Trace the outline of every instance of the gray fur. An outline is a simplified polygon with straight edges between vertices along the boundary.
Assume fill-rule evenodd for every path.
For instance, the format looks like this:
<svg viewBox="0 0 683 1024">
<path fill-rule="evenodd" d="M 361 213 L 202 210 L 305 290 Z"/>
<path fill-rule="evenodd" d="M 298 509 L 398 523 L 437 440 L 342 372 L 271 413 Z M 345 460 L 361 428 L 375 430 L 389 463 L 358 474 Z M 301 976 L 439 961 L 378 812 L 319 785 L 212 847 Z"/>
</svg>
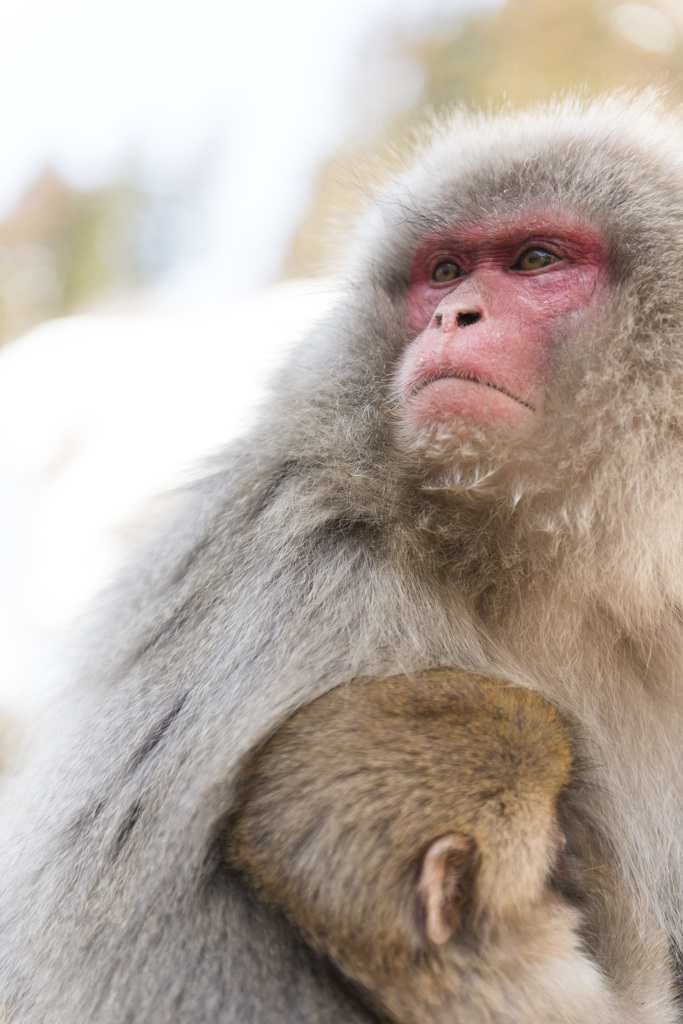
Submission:
<svg viewBox="0 0 683 1024">
<path fill-rule="evenodd" d="M 216 838 L 231 806 L 235 777 L 248 752 L 300 705 L 355 676 L 391 674 L 445 665 L 505 676 L 539 689 L 582 724 L 584 749 L 600 778 L 584 811 L 606 829 L 636 904 L 683 944 L 683 726 L 681 624 L 683 601 L 683 270 L 683 124 L 650 96 L 585 104 L 579 101 L 498 119 L 456 112 L 420 145 L 416 165 L 390 185 L 361 227 L 348 275 L 348 298 L 293 356 L 255 433 L 225 453 L 179 502 L 174 518 L 98 608 L 75 682 L 61 698 L 57 731 L 62 740 L 35 776 L 33 802 L 22 791 L 15 832 L 0 862 L 0 976 L 7 1020 L 19 1024 L 164 1024 L 361 1022 L 369 1019 L 325 966 L 306 952 L 283 923 L 238 886 L 217 858 Z M 533 436 L 506 446 L 481 436 L 453 448 L 418 450 L 403 443 L 396 423 L 391 371 L 409 336 L 399 309 L 414 244 L 432 227 L 528 207 L 569 208 L 602 230 L 612 252 L 613 304 L 598 327 L 561 340 L 544 414 Z M 613 970 L 625 987 L 638 965 L 627 964 Z"/>
</svg>

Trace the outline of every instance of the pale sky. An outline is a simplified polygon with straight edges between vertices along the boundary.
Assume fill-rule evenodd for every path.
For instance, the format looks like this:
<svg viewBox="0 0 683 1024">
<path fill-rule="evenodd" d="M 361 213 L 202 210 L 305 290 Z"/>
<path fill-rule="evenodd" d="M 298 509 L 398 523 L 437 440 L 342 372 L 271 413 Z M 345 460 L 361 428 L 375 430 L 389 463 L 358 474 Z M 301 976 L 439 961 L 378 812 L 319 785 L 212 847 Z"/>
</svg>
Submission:
<svg viewBox="0 0 683 1024">
<path fill-rule="evenodd" d="M 73 183 L 86 187 L 104 182 L 133 157 L 154 181 L 170 181 L 211 155 L 213 171 L 180 274 L 167 290 L 167 299 L 189 297 L 199 305 L 259 288 L 276 272 L 290 234 L 306 204 L 318 165 L 346 136 L 360 114 L 370 135 L 392 108 L 411 103 L 420 87 L 419 71 L 383 54 L 383 46 L 396 30 L 415 33 L 467 10 L 500 7 L 501 0 L 266 0 L 242 3 L 227 0 L 5 0 L 0 6 L 0 122 L 3 156 L 0 166 L 0 217 L 49 160 Z M 365 97 L 358 95 L 370 53 L 378 64 Z"/>
</svg>

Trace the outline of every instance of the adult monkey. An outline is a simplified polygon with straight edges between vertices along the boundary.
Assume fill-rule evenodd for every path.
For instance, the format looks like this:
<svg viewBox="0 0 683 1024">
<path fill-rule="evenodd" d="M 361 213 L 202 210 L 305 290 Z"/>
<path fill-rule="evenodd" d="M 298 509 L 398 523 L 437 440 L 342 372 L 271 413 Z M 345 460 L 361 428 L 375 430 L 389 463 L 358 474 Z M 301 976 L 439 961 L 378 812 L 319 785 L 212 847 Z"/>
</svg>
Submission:
<svg viewBox="0 0 683 1024">
<path fill-rule="evenodd" d="M 585 749 L 601 781 L 583 807 L 606 830 L 638 909 L 655 915 L 676 944 L 683 938 L 681 707 L 681 398 L 683 394 L 683 237 L 679 226 L 683 179 L 679 117 L 651 111 L 648 97 L 630 103 L 572 104 L 497 120 L 457 115 L 435 131 L 419 162 L 380 199 L 361 233 L 349 278 L 349 298 L 311 338 L 276 382 L 277 398 L 252 436 L 226 454 L 186 498 L 172 523 L 103 607 L 77 691 L 63 700 L 63 750 L 37 784 L 46 798 L 0 867 L 3 879 L 0 978 L 10 1022 L 368 1021 L 337 979 L 226 871 L 218 857 L 215 838 L 231 802 L 235 777 L 246 754 L 298 706 L 349 679 L 448 665 L 513 678 L 542 691 L 581 722 Z"/>
</svg>

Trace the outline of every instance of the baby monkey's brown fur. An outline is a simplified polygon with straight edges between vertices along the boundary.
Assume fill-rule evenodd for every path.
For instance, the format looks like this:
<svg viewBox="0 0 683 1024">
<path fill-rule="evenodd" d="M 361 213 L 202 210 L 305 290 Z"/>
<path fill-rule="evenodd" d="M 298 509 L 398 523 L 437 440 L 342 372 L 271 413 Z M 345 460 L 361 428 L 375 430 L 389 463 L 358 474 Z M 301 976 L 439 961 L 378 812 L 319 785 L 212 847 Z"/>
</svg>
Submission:
<svg viewBox="0 0 683 1024">
<path fill-rule="evenodd" d="M 555 709 L 536 694 L 489 679 L 443 670 L 386 679 L 360 680 L 327 693 L 294 715 L 250 761 L 244 775 L 244 791 L 228 846 L 228 858 L 263 896 L 283 910 L 314 948 L 331 959 L 381 1015 L 403 1024 L 500 1024 L 587 1024 L 668 1020 L 668 967 L 653 972 L 650 1004 L 616 997 L 579 940 L 580 913 L 552 885 L 564 839 L 558 823 L 558 804 L 572 777 L 572 742 Z M 603 886 L 606 866 L 595 865 Z"/>
</svg>

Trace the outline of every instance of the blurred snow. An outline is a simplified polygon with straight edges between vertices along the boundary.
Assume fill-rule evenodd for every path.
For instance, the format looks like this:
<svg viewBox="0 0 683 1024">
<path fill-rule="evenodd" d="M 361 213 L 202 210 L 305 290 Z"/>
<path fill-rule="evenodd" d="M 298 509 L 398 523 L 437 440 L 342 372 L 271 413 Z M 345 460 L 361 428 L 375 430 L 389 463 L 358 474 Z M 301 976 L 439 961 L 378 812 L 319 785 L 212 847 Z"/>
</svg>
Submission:
<svg viewBox="0 0 683 1024">
<path fill-rule="evenodd" d="M 110 576 L 126 552 L 128 530 L 153 496 L 184 479 L 194 463 L 247 428 L 273 374 L 291 348 L 329 308 L 335 294 L 319 282 L 301 282 L 278 286 L 210 315 L 81 316 L 46 323 L 0 352 L 0 644 L 0 709 L 29 709 L 44 696 L 41 687 L 51 676 L 44 668 L 61 633 Z"/>
</svg>

